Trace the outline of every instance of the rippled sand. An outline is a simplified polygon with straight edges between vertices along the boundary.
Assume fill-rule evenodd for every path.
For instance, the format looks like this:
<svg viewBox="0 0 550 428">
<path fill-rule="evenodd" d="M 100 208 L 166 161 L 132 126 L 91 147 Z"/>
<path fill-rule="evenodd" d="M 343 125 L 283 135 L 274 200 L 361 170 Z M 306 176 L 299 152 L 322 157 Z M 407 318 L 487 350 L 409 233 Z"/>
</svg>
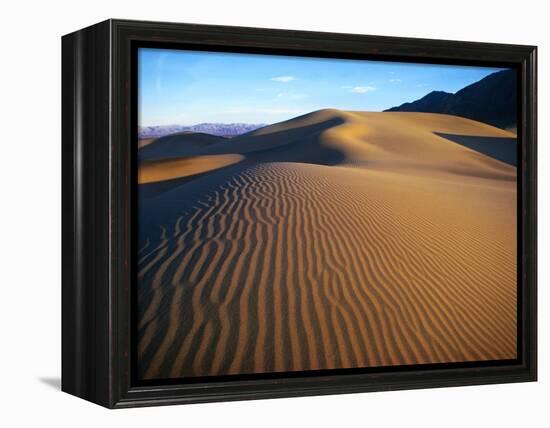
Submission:
<svg viewBox="0 0 550 428">
<path fill-rule="evenodd" d="M 145 379 L 505 359 L 516 358 L 516 168 L 436 134 L 494 137 L 495 144 L 514 135 L 487 125 L 454 116 L 416 113 L 369 113 L 323 110 L 233 138 L 185 147 L 187 140 L 160 147 L 150 143 L 141 164 L 154 179 L 143 181 L 141 194 L 138 267 L 138 363 L 140 377 Z M 162 163 L 173 163 L 169 173 L 163 172 Z"/>
</svg>

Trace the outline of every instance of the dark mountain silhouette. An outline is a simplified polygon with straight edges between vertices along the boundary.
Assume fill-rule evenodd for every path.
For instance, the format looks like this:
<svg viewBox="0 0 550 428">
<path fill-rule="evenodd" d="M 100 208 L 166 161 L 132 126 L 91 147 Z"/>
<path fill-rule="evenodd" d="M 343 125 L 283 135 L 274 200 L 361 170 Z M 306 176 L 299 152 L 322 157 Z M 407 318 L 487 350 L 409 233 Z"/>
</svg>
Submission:
<svg viewBox="0 0 550 428">
<path fill-rule="evenodd" d="M 422 98 L 413 102 L 403 104 L 400 106 L 391 108 L 385 111 L 425 112 L 451 114 L 468 118 L 503 128 L 509 128 L 517 126 L 517 78 L 515 70 L 504 70 L 492 74 L 462 89 L 454 94 L 441 91 L 433 91 Z"/>
<path fill-rule="evenodd" d="M 394 107 L 385 111 L 419 112 L 442 113 L 453 94 L 442 91 L 433 91 L 422 98 L 413 102 L 405 103 L 398 107 Z"/>
</svg>

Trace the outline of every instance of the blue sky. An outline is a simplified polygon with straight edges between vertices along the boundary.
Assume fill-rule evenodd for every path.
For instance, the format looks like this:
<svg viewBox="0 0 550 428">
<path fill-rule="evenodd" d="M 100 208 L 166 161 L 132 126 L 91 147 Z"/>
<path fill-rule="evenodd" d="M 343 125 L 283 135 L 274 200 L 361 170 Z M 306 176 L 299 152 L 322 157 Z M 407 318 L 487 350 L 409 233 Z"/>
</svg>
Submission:
<svg viewBox="0 0 550 428">
<path fill-rule="evenodd" d="M 190 125 L 205 122 L 236 123 L 274 123 L 322 108 L 336 108 L 346 110 L 379 111 L 417 99 L 434 90 L 454 92 L 498 70 L 494 68 L 400 63 L 390 62 L 226 53 L 140 48 L 138 55 L 138 124 L 142 126 L 175 124 Z"/>
</svg>

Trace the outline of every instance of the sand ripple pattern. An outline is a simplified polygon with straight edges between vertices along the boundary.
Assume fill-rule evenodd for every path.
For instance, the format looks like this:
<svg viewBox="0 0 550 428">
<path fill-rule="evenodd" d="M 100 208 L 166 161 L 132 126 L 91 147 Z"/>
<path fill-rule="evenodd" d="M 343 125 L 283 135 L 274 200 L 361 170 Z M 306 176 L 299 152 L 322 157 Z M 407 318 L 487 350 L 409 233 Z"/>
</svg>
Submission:
<svg viewBox="0 0 550 428">
<path fill-rule="evenodd" d="M 445 179 L 347 167 L 279 162 L 243 166 L 182 211 L 172 224 L 166 224 L 145 238 L 138 257 L 138 353 L 140 376 L 146 379 L 433 363 L 507 359 L 516 357 L 516 268 L 515 215 L 500 215 L 515 210 L 515 189 L 512 184 L 491 180 Z"/>
</svg>

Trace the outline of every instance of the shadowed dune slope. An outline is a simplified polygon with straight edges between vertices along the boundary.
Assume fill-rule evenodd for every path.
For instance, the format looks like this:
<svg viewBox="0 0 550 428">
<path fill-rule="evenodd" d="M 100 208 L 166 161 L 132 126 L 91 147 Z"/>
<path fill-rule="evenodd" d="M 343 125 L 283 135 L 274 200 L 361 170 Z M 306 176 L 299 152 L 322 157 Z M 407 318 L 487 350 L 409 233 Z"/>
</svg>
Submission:
<svg viewBox="0 0 550 428">
<path fill-rule="evenodd" d="M 516 137 L 486 137 L 463 135 L 456 135 L 440 133 L 435 133 L 438 135 L 449 140 L 457 143 L 469 148 L 506 163 L 510 165 L 517 166 L 517 151 L 518 147 Z"/>
<path fill-rule="evenodd" d="M 141 140 L 141 146 L 138 152 L 138 157 L 140 161 L 164 160 L 163 159 L 185 156 L 194 156 L 201 152 L 203 148 L 211 144 L 217 143 L 228 139 L 221 137 L 208 134 L 193 132 L 181 132 L 154 139 Z"/>
<path fill-rule="evenodd" d="M 415 113 L 366 113 L 323 110 L 200 149 L 199 156 L 242 155 L 242 161 L 203 174 L 142 203 L 139 210 L 138 299 L 138 366 L 141 379 L 399 365 L 510 359 L 516 358 L 516 168 L 441 137 L 435 133 L 508 138 L 510 133 L 466 119 L 443 115 Z"/>
</svg>

